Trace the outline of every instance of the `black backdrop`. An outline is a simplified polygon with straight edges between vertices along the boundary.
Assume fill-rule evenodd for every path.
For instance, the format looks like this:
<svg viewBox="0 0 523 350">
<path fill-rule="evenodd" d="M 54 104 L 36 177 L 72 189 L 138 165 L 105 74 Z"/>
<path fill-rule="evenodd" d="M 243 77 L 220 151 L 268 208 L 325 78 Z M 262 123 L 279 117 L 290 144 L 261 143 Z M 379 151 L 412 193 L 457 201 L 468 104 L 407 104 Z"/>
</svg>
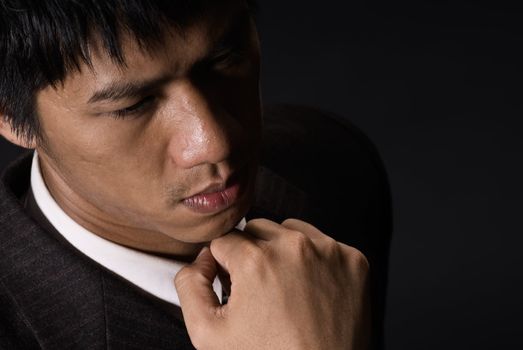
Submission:
<svg viewBox="0 0 523 350">
<path fill-rule="evenodd" d="M 523 226 L 520 219 L 523 213 L 522 110 L 523 57 L 522 10 L 496 2 L 489 5 L 476 1 L 393 1 L 385 3 L 349 1 L 261 0 L 261 10 L 258 19 L 264 57 L 262 78 L 265 102 L 283 102 L 313 105 L 344 115 L 365 131 L 374 141 L 382 154 L 390 176 L 395 210 L 395 233 L 391 253 L 387 324 L 387 349 L 496 349 L 523 348 L 523 271 Z M 2 141 L 0 145 L 0 162 L 2 166 L 13 157 L 14 149 Z"/>
</svg>

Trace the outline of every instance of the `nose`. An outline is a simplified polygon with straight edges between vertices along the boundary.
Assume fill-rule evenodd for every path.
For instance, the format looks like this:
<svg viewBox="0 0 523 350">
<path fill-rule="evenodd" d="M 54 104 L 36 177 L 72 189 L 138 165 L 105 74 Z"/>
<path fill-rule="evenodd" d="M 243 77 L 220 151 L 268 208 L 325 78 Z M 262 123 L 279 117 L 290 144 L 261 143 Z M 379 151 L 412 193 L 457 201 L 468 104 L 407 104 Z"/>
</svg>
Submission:
<svg viewBox="0 0 523 350">
<path fill-rule="evenodd" d="M 204 164 L 218 164 L 230 159 L 235 137 L 238 133 L 238 123 L 222 107 L 191 82 L 183 82 L 174 90 L 176 107 L 173 109 L 174 127 L 176 131 L 172 133 L 169 145 L 169 155 L 177 167 L 188 169 Z"/>
</svg>

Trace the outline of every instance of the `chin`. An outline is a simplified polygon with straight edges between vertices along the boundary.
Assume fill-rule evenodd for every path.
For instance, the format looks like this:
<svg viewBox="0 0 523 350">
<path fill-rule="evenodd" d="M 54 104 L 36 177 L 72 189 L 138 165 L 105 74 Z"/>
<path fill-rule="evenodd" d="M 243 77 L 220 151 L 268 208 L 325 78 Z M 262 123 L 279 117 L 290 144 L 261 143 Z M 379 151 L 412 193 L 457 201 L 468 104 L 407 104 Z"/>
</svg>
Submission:
<svg viewBox="0 0 523 350">
<path fill-rule="evenodd" d="M 209 242 L 226 234 L 233 230 L 237 224 L 241 221 L 247 211 L 247 209 L 242 210 L 234 207 L 212 216 L 205 216 L 194 218 L 183 227 L 178 227 L 174 230 L 173 227 L 167 227 L 162 231 L 167 235 L 181 242 L 191 244 L 200 244 Z"/>
<path fill-rule="evenodd" d="M 232 231 L 235 227 L 242 219 L 244 217 L 247 210 L 242 210 L 234 209 L 236 210 L 227 211 L 221 215 L 218 215 L 210 220 L 209 222 L 202 225 L 202 239 L 197 243 L 205 242 L 209 242 L 226 234 Z"/>
<path fill-rule="evenodd" d="M 232 231 L 235 227 L 246 215 L 252 203 L 254 195 L 254 179 L 250 178 L 247 185 L 243 188 L 247 191 L 241 191 L 237 202 L 227 208 L 215 213 L 198 213 L 184 206 L 181 206 L 175 218 L 171 218 L 161 231 L 180 242 L 191 244 L 202 244 L 207 243 Z"/>
</svg>

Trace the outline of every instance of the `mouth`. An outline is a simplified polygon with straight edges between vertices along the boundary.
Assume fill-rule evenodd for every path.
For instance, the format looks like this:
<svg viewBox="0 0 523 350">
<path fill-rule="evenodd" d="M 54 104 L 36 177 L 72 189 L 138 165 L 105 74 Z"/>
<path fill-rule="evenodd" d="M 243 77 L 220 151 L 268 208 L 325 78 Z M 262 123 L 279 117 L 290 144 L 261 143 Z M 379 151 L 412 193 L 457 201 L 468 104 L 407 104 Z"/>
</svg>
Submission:
<svg viewBox="0 0 523 350">
<path fill-rule="evenodd" d="M 198 193 L 184 199 L 180 202 L 190 210 L 199 214 L 215 214 L 227 209 L 237 203 L 241 195 L 242 191 L 241 191 L 247 177 L 247 171 L 243 170 L 243 171 L 235 173 L 227 179 L 227 181 L 220 183 L 214 183 L 208 186 L 203 190 Z"/>
</svg>

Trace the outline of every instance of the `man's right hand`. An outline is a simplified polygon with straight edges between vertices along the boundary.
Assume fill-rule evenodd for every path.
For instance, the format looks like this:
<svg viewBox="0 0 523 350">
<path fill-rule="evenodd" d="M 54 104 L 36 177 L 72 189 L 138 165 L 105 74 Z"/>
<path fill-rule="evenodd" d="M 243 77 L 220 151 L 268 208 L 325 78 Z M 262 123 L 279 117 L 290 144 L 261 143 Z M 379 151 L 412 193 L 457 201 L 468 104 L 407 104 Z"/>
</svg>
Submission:
<svg viewBox="0 0 523 350">
<path fill-rule="evenodd" d="M 244 233 L 236 231 L 213 241 L 209 249 L 204 248 L 193 264 L 186 267 L 177 274 L 175 282 L 188 332 L 194 346 L 199 350 L 228 349 L 264 350 L 269 349 L 324 349 L 329 350 L 366 349 L 370 341 L 370 315 L 367 283 L 369 266 L 365 256 L 356 249 L 335 241 L 311 225 L 302 221 L 291 219 L 284 221 L 281 225 L 265 219 L 258 219 L 248 222 Z M 229 273 L 231 282 L 231 293 L 227 305 L 221 305 L 212 288 L 212 283 L 217 274 L 218 264 Z"/>
</svg>

